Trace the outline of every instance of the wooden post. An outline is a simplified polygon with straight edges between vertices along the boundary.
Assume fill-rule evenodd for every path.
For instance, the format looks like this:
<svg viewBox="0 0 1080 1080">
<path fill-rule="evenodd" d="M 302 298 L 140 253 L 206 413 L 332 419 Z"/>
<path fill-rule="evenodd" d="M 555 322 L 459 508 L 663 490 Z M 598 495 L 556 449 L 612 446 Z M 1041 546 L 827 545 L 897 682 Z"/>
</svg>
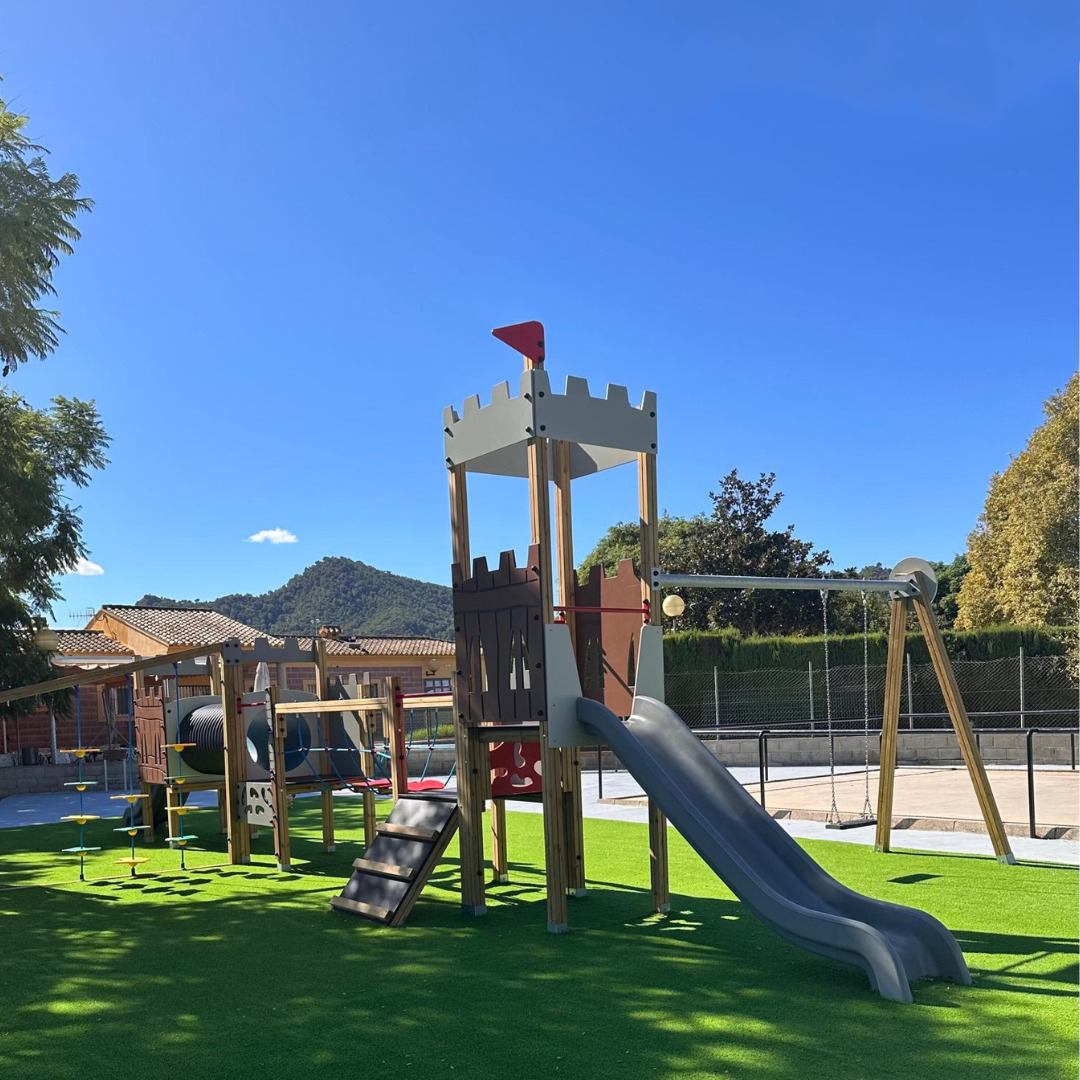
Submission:
<svg viewBox="0 0 1080 1080">
<path fill-rule="evenodd" d="M 558 440 L 551 443 L 555 493 L 556 554 L 560 605 L 574 605 L 574 572 L 570 454 L 570 443 Z M 580 750 L 576 746 L 562 749 L 563 761 L 563 793 L 565 828 L 565 851 L 567 862 L 567 887 L 570 895 L 585 896 L 586 887 L 585 874 Z M 564 612 L 573 645 L 576 641 L 576 612 Z"/>
<path fill-rule="evenodd" d="M 321 793 L 321 808 L 322 836 L 324 851 L 333 853 L 336 849 L 334 822 L 333 789 L 329 787 L 324 787 Z"/>
<path fill-rule="evenodd" d="M 478 748 L 476 740 L 469 738 L 468 704 L 460 695 L 461 678 L 465 673 L 459 672 L 455 680 L 454 727 L 457 768 L 457 799 L 459 811 L 459 842 L 462 902 L 462 910 L 469 915 L 483 915 L 486 910 L 485 897 L 482 788 L 479 784 L 478 763 L 475 759 Z M 465 465 L 457 465 L 450 468 L 449 477 L 453 559 L 461 568 L 463 575 L 471 574 L 471 563 Z"/>
<path fill-rule="evenodd" d="M 901 692 L 905 647 L 906 620 L 909 604 L 905 599 L 897 598 L 889 601 L 890 615 L 883 709 L 879 767 L 879 785 L 876 821 L 875 850 L 883 853 L 890 850 Z"/>
<path fill-rule="evenodd" d="M 144 797 L 142 801 L 143 815 L 143 839 L 145 843 L 151 844 L 155 842 L 156 837 L 153 819 L 153 786 L 144 780 L 141 783 L 141 792 Z"/>
<path fill-rule="evenodd" d="M 274 846 L 278 870 L 285 871 L 291 870 L 291 852 L 286 785 L 285 746 L 286 722 L 285 715 L 276 713 L 277 689 L 271 686 L 266 693 L 267 718 L 270 725 L 272 751 L 271 762 L 271 781 L 273 808 L 273 828 Z"/>
<path fill-rule="evenodd" d="M 638 453 L 639 521 L 641 556 L 642 598 L 650 604 L 650 625 L 660 625 L 659 594 L 651 588 L 651 570 L 660 563 L 657 500 L 656 453 Z M 659 807 L 650 799 L 648 803 L 651 890 L 653 910 L 662 913 L 670 910 L 668 844 L 666 819 Z"/>
<path fill-rule="evenodd" d="M 928 599 L 927 580 L 921 572 L 916 571 L 914 577 L 920 593 L 913 599 L 916 612 L 957 738 L 998 861 L 1011 864 L 1015 861 L 1001 818 L 970 723 L 940 629 Z"/>
<path fill-rule="evenodd" d="M 246 727 L 239 704 L 241 683 L 240 663 L 227 662 L 223 656 L 210 658 L 212 664 L 219 663 L 223 721 L 225 768 L 225 794 L 228 828 L 229 861 L 235 865 L 247 864 L 251 862 L 250 831 L 245 822 L 243 807 L 243 789 L 247 772 L 245 763 L 247 756 Z"/>
<path fill-rule="evenodd" d="M 546 718 L 540 724 L 541 758 L 548 930 L 553 933 L 565 932 L 568 927 L 566 844 L 566 829 L 564 807 L 564 757 L 560 748 L 549 745 Z M 542 621 L 546 625 L 553 621 L 552 575 L 548 442 L 545 438 L 534 437 L 528 440 L 526 452 L 529 482 L 531 543 L 538 545 Z"/>
<path fill-rule="evenodd" d="M 376 805 L 374 792 L 370 787 L 365 787 L 362 794 L 363 803 L 365 850 L 373 843 L 376 835 Z"/>
<path fill-rule="evenodd" d="M 400 681 L 395 677 L 388 677 L 385 681 L 385 694 L 390 703 L 383 714 L 387 719 L 387 731 L 391 763 L 391 782 L 394 802 L 409 791 L 407 751 L 403 702 Z"/>
<path fill-rule="evenodd" d="M 173 808 L 183 801 L 180 785 L 167 785 L 166 790 L 167 825 L 167 837 L 174 837 L 180 834 L 179 816 Z"/>
<path fill-rule="evenodd" d="M 218 806 L 219 820 L 219 831 L 223 834 L 228 834 L 228 822 L 225 792 L 225 785 L 223 784 L 216 789 Z"/>
<path fill-rule="evenodd" d="M 491 798 L 492 870 L 493 883 L 504 884 L 509 883 L 508 857 L 506 839 L 506 819 L 505 800 L 501 798 Z"/>
<path fill-rule="evenodd" d="M 329 692 L 327 645 L 326 640 L 316 636 L 314 640 L 315 682 L 315 692 L 317 700 L 326 700 Z M 323 787 L 321 794 L 321 818 L 323 847 L 325 852 L 334 852 L 336 848 L 334 821 L 333 788 Z M 330 745 L 330 734 L 326 714 L 320 713 L 316 717 L 322 745 Z M 283 662 L 276 665 L 277 688 L 279 693 L 287 688 L 287 666 Z M 321 775 L 328 775 L 330 770 L 330 754 L 321 750 L 318 770 Z"/>
</svg>

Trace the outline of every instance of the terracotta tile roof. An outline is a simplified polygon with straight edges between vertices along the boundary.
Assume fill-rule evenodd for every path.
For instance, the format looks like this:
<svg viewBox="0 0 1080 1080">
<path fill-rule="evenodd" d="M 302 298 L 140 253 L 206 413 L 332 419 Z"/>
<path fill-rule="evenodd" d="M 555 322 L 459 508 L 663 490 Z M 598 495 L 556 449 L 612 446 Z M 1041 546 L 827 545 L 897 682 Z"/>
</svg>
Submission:
<svg viewBox="0 0 1080 1080">
<path fill-rule="evenodd" d="M 125 646 L 115 641 L 100 631 L 81 629 L 55 629 L 59 639 L 58 654 L 67 656 L 80 655 L 112 655 L 133 656 L 132 651 Z"/>
<path fill-rule="evenodd" d="M 281 645 L 283 638 L 256 629 L 209 608 L 152 607 L 129 605 L 105 605 L 101 610 L 167 645 L 195 646 L 220 643 L 231 638 L 238 638 L 242 645 L 252 645 L 257 638 L 267 638 L 272 644 Z M 421 657 L 450 656 L 454 654 L 454 642 L 428 637 L 364 636 L 328 640 L 328 654 L 338 656 L 414 656 Z M 312 637 L 298 638 L 301 648 L 312 649 Z"/>
<path fill-rule="evenodd" d="M 410 656 L 425 657 L 450 656 L 454 654 L 454 642 L 428 637 L 365 637 L 329 639 L 327 651 L 329 655 Z"/>
<path fill-rule="evenodd" d="M 195 646 L 219 643 L 231 638 L 238 638 L 241 644 L 252 645 L 257 637 L 266 637 L 265 633 L 209 608 L 150 607 L 130 605 L 104 605 L 101 611 L 126 623 L 140 632 L 155 638 L 167 645 Z"/>
</svg>

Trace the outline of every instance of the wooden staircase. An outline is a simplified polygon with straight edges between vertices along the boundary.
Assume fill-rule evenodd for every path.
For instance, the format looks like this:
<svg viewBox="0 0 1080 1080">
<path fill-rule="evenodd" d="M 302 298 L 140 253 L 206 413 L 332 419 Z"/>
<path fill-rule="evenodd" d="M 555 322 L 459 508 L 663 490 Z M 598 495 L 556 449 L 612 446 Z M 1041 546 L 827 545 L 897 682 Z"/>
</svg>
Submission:
<svg viewBox="0 0 1080 1080">
<path fill-rule="evenodd" d="M 386 822 L 376 826 L 376 838 L 365 852 L 365 857 L 354 860 L 352 876 L 339 896 L 331 899 L 331 905 L 335 910 L 362 917 L 390 926 L 399 926 L 403 924 L 458 827 L 458 810 L 455 795 L 428 792 L 403 795 L 395 805 Z"/>
</svg>

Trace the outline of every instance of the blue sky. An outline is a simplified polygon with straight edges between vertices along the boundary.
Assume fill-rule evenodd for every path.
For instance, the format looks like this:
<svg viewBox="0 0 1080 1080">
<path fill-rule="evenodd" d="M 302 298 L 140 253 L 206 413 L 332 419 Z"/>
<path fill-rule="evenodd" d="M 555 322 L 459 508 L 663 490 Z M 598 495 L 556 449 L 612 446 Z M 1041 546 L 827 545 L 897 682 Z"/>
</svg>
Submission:
<svg viewBox="0 0 1080 1080">
<path fill-rule="evenodd" d="M 30 133 L 52 150 L 53 168 L 77 171 L 97 209 L 81 221 L 85 237 L 55 277 L 67 336 L 55 357 L 23 368 L 5 384 L 40 406 L 55 394 L 95 398 L 113 440 L 110 465 L 79 498 L 96 576 L 67 576 L 56 617 L 151 592 L 191 598 L 271 588 L 323 555 L 346 555 L 398 573 L 447 582 L 450 546 L 440 410 L 517 373 L 520 359 L 488 335 L 491 327 L 534 317 L 545 321 L 552 380 L 571 374 L 659 394 L 661 507 L 676 515 L 702 510 L 722 474 L 776 471 L 785 499 L 779 516 L 846 566 L 909 555 L 946 559 L 963 548 L 993 471 L 1004 467 L 1040 419 L 1041 401 L 1075 369 L 1076 9 L 1070 2 L 541 4 L 9 3 L 2 10 L 2 95 L 33 118 Z M 481 479 L 471 488 L 476 555 L 528 543 L 525 484 Z M 636 515 L 635 478 L 626 468 L 575 485 L 575 547 L 582 556 L 611 522 Z M 275 528 L 295 534 L 296 543 L 250 543 L 246 537 Z"/>
</svg>

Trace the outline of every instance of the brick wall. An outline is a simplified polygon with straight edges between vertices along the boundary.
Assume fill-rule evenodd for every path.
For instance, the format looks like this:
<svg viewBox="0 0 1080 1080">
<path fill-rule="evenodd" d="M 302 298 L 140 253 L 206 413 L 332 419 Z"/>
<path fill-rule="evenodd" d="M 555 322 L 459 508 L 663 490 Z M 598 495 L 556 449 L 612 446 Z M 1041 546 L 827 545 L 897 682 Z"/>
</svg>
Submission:
<svg viewBox="0 0 1080 1080">
<path fill-rule="evenodd" d="M 17 722 L 11 718 L 6 720 L 7 736 L 7 745 L 9 752 L 16 752 L 19 747 L 45 749 L 50 747 L 50 723 L 48 709 L 43 705 L 27 716 L 21 717 Z M 100 740 L 102 733 L 102 722 L 99 717 L 99 698 L 95 687 L 84 688 L 80 696 L 80 708 L 82 719 L 83 745 L 90 745 L 90 740 Z M 72 693 L 70 713 L 66 717 L 57 713 L 57 745 L 60 750 L 78 745 L 74 695 Z"/>
</svg>

